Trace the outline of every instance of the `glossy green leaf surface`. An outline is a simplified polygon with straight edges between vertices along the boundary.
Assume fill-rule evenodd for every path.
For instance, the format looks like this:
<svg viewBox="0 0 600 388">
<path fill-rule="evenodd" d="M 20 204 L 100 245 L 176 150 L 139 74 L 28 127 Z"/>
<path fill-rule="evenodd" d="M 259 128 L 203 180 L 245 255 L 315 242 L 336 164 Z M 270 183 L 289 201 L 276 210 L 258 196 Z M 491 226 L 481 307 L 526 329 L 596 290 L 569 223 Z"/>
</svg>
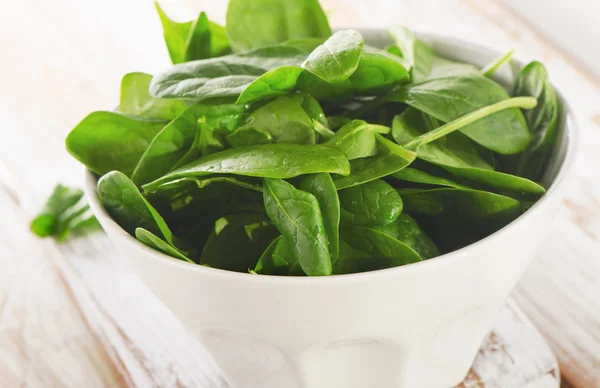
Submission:
<svg viewBox="0 0 600 388">
<path fill-rule="evenodd" d="M 319 204 L 315 196 L 309 193 L 295 188 L 290 184 L 280 179 L 264 179 L 264 196 L 265 208 L 271 220 L 281 233 L 287 244 L 291 245 L 295 260 L 299 263 L 304 272 L 310 276 L 317 276 L 330 275 L 332 270 L 332 264 L 326 232 Z"/>
</svg>

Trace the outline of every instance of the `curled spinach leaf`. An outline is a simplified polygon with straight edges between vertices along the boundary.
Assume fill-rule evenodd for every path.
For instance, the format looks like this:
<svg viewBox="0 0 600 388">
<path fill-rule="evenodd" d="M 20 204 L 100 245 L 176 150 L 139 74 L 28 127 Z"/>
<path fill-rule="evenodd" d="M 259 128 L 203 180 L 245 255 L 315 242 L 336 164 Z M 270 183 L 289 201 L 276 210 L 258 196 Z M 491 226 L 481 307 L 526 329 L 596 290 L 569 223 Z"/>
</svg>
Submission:
<svg viewBox="0 0 600 388">
<path fill-rule="evenodd" d="M 538 104 L 534 109 L 524 112 L 529 125 L 532 141 L 524 152 L 514 157 L 511 171 L 520 176 L 536 180 L 541 178 L 555 140 L 558 120 L 559 108 L 558 98 L 556 92 L 549 81 L 547 71 L 541 63 L 534 61 L 525 66 L 517 78 L 514 94 L 516 96 L 532 96 L 538 100 Z"/>
<path fill-rule="evenodd" d="M 194 263 L 193 261 L 173 246 L 151 232 L 143 228 L 139 227 L 135 229 L 135 237 L 141 242 L 150 247 L 154 249 L 162 252 L 170 256 L 187 262 Z"/>
<path fill-rule="evenodd" d="M 140 192 L 133 182 L 121 172 L 113 171 L 100 178 L 97 187 L 99 199 L 109 214 L 128 232 L 134 236 L 136 228 L 142 228 L 153 234 L 162 236 L 170 246 L 176 249 L 173 234 L 164 219 Z"/>
</svg>

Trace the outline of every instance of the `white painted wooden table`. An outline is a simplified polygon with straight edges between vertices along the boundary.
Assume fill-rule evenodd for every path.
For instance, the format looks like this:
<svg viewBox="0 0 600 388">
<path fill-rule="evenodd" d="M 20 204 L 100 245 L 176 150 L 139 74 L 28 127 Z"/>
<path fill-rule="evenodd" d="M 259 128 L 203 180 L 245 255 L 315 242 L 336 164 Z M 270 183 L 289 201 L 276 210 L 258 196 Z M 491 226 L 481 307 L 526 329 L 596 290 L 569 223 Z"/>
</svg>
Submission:
<svg viewBox="0 0 600 388">
<path fill-rule="evenodd" d="M 83 117 L 92 110 L 110 109 L 116 105 L 121 75 L 132 70 L 153 73 L 170 64 L 162 40 L 160 26 L 150 0 L 115 0 L 93 1 L 69 0 L 22 0 L 4 2 L 0 16 L 0 242 L 0 387 L 25 387 L 201 386 L 196 373 L 198 368 L 207 367 L 201 347 L 185 333 L 182 327 L 112 255 L 97 256 L 105 243 L 101 235 L 62 246 L 37 239 L 28 232 L 28 223 L 57 181 L 81 186 L 81 168 L 64 150 L 64 136 Z M 597 171 L 600 161 L 600 85 L 516 15 L 495 0 L 369 0 L 322 0 L 333 26 L 380 27 L 398 22 L 420 30 L 449 34 L 506 49 L 515 48 L 519 58 L 544 60 L 554 82 L 569 100 L 579 120 L 583 140 L 575 179 L 548 237 L 537 258 L 513 294 L 513 300 L 498 318 L 497 331 L 487 341 L 464 387 L 556 387 L 557 373 L 552 357 L 515 306 L 515 302 L 536 325 L 557 355 L 564 381 L 575 387 L 600 387 L 600 184 Z M 165 0 L 165 9 L 184 18 L 204 8 L 212 19 L 222 22 L 227 0 Z M 514 354 L 526 354 L 522 359 L 507 360 Z M 493 369 L 492 365 L 509 365 L 505 370 Z M 530 364 L 529 359 L 542 360 L 541 364 Z"/>
</svg>

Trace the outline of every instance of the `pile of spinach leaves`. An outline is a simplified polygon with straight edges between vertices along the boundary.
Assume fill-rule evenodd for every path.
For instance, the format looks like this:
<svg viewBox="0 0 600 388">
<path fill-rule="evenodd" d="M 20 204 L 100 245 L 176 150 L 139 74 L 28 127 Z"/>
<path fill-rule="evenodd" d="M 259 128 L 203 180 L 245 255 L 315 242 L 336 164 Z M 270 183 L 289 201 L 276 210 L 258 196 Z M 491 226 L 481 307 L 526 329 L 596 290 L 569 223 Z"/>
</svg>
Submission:
<svg viewBox="0 0 600 388">
<path fill-rule="evenodd" d="M 230 0 L 226 28 L 210 21 L 204 13 L 186 24 L 173 21 L 157 6 L 173 66 L 158 74 L 130 73 L 123 77 L 119 110 L 92 112 L 75 127 L 66 139 L 68 152 L 99 176 L 97 193 L 106 210 L 128 232 L 143 243 L 177 259 L 221 269 L 267 275 L 299 275 L 318 276 L 374 270 L 418 262 L 473 243 L 510 223 L 544 194 L 545 188 L 539 183 L 555 140 L 559 104 L 542 63 L 532 62 L 523 69 L 511 94 L 489 77 L 510 58 L 512 51 L 482 69 L 439 57 L 430 46 L 402 26 L 389 28 L 394 43 L 383 50 L 366 45 L 360 33 L 351 29 L 333 33 L 317 0 Z M 34 223 L 34 230 L 64 236 L 70 220 L 60 215 L 81 196 L 62 187 L 42 215 Z"/>
</svg>

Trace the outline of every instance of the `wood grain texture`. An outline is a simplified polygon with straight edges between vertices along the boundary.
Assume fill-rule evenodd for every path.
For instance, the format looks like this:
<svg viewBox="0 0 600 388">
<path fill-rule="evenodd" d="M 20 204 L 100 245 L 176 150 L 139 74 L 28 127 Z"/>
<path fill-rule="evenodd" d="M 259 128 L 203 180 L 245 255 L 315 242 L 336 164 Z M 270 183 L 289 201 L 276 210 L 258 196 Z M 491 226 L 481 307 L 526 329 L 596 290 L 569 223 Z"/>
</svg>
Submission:
<svg viewBox="0 0 600 388">
<path fill-rule="evenodd" d="M 97 261 L 77 261 L 81 251 L 98 249 L 98 242 L 57 247 L 52 242 L 36 240 L 28 231 L 28 223 L 57 181 L 81 186 L 80 168 L 64 150 L 64 138 L 70 129 L 90 111 L 115 107 L 121 76 L 128 71 L 154 72 L 170 64 L 151 0 L 107 0 L 100 2 L 69 0 L 25 0 L 8 2 L 0 14 L 0 37 L 12 37 L 3 42 L 2 81 L 0 91 L 0 204 L 0 381 L 1 387 L 108 387 L 126 385 L 146 386 L 149 381 L 158 380 L 161 386 L 174 386 L 178 381 L 169 367 L 183 354 L 196 358 L 197 344 L 157 342 L 156 349 L 136 336 L 123 314 L 134 299 L 125 293 L 117 301 L 105 301 L 119 294 L 115 285 L 109 294 L 104 282 L 116 285 L 112 266 L 104 267 Z M 519 58 L 544 60 L 554 81 L 572 105 L 581 126 L 582 140 L 576 176 L 538 257 L 520 283 L 513 297 L 549 341 L 559 358 L 563 374 L 572 387 L 600 387 L 600 201 L 600 185 L 595 167 L 600 165 L 600 107 L 599 84 L 518 17 L 494 0 L 371 0 L 366 8 L 362 0 L 322 0 L 333 26 L 380 27 L 397 22 L 419 30 L 445 33 L 503 49 L 515 48 Z M 182 19 L 203 8 L 212 19 L 223 22 L 226 0 L 165 0 L 165 8 Z M 476 370 L 464 387 L 483 387 L 478 378 L 489 387 L 507 386 L 494 371 Z M 538 378 L 528 381 L 513 368 L 513 374 L 528 388 L 549 386 L 548 362 L 538 366 Z M 183 363 L 183 382 L 195 381 L 190 364 Z M 478 360 L 494 362 L 502 353 L 482 353 Z M 150 368 L 139 356 L 150 355 Z M 157 336 L 152 327 L 144 336 Z M 136 310 L 136 323 L 144 314 Z M 508 334 L 505 341 L 516 338 Z"/>
</svg>

